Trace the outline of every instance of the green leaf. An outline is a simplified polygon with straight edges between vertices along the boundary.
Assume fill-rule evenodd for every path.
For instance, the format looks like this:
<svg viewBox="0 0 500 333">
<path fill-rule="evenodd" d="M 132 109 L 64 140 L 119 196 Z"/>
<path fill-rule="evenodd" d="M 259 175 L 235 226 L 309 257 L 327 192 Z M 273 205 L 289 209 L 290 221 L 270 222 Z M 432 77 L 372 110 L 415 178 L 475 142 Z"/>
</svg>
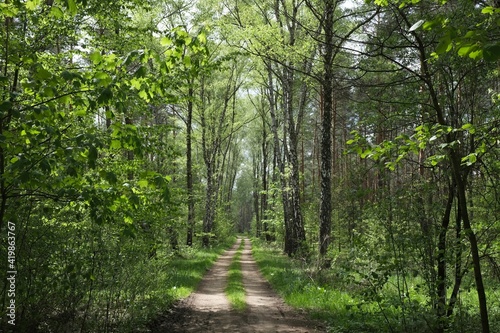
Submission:
<svg viewBox="0 0 500 333">
<path fill-rule="evenodd" d="M 95 64 L 97 64 L 101 62 L 102 60 L 102 56 L 99 51 L 95 51 L 91 53 L 89 57 L 91 61 Z"/>
<path fill-rule="evenodd" d="M 49 86 L 48 86 L 43 89 L 43 96 L 48 97 L 50 98 L 55 96 L 55 89 L 53 87 Z"/>
<path fill-rule="evenodd" d="M 140 97 L 146 101 L 149 101 L 149 97 L 146 91 L 145 90 L 141 90 L 139 93 L 139 97 Z"/>
<path fill-rule="evenodd" d="M 36 77 L 41 80 L 45 80 L 51 78 L 52 74 L 48 71 L 42 67 L 40 67 L 36 74 Z"/>
<path fill-rule="evenodd" d="M 492 62 L 496 61 L 500 59 L 500 43 L 498 42 L 496 43 L 491 43 L 486 45 L 483 49 L 483 57 L 485 61 Z"/>
<path fill-rule="evenodd" d="M 6 17 L 10 17 L 10 18 L 14 17 L 18 14 L 19 10 L 20 9 L 12 4 L 2 3 L 0 5 L 0 10 L 3 16 L 4 15 Z"/>
<path fill-rule="evenodd" d="M 63 95 L 58 98 L 59 102 L 61 102 L 63 104 L 70 104 L 72 100 L 71 96 L 69 95 Z"/>
<path fill-rule="evenodd" d="M 441 22 L 441 20 L 440 19 L 436 19 L 431 21 L 426 21 L 423 25 L 423 30 L 430 30 L 435 26 Z"/>
<path fill-rule="evenodd" d="M 3 101 L 0 105 L 0 111 L 7 111 L 11 109 L 13 105 L 12 102 L 8 101 Z"/>
<path fill-rule="evenodd" d="M 469 53 L 469 58 L 476 60 L 476 59 L 478 60 L 483 58 L 483 50 L 480 49 L 480 50 L 473 51 Z"/>
<path fill-rule="evenodd" d="M 122 145 L 121 144 L 120 140 L 112 139 L 114 140 L 111 140 L 110 148 L 113 149 L 120 149 Z"/>
<path fill-rule="evenodd" d="M 163 46 L 168 46 L 172 44 L 172 40 L 170 38 L 166 37 L 162 37 L 160 41 L 160 44 Z"/>
<path fill-rule="evenodd" d="M 36 10 L 36 9 L 39 4 L 39 0 L 28 0 L 26 3 L 26 9 L 30 11 L 32 11 Z"/>
<path fill-rule="evenodd" d="M 470 45 L 466 45 L 461 47 L 460 48 L 458 51 L 458 55 L 461 56 L 465 56 L 469 54 L 471 50 L 472 46 Z"/>
<path fill-rule="evenodd" d="M 474 126 L 470 123 L 466 123 L 468 124 L 464 124 L 462 127 L 463 130 L 467 130 L 472 127 Z"/>
<path fill-rule="evenodd" d="M 134 194 L 133 194 L 129 197 L 129 201 L 134 207 L 138 207 L 140 204 L 140 199 L 138 195 Z"/>
<path fill-rule="evenodd" d="M 446 157 L 446 155 L 433 155 L 426 159 L 427 162 L 431 164 L 431 166 L 435 166 L 439 164 L 439 162 L 443 161 Z"/>
<path fill-rule="evenodd" d="M 442 38 L 436 48 L 436 51 L 435 51 L 439 56 L 439 54 L 443 54 L 446 52 L 450 51 L 452 47 L 452 42 L 450 36 L 444 36 L 446 37 Z"/>
<path fill-rule="evenodd" d="M 110 83 L 111 85 L 112 80 L 111 76 L 105 72 L 98 72 L 95 74 L 95 78 L 98 84 L 98 86 L 103 86 L 101 87 L 108 86 Z"/>
<path fill-rule="evenodd" d="M 201 45 L 202 44 L 206 44 L 207 40 L 207 37 L 205 32 L 200 32 L 197 37 L 197 38 Z"/>
<path fill-rule="evenodd" d="M 170 200 L 170 192 L 168 187 L 165 187 L 162 194 L 162 199 L 167 202 L 171 201 Z"/>
<path fill-rule="evenodd" d="M 74 115 L 77 116 L 82 117 L 86 115 L 87 113 L 85 109 L 79 109 L 74 111 Z"/>
<path fill-rule="evenodd" d="M 371 149 L 367 149 L 361 153 L 360 156 L 363 160 L 365 158 L 372 153 L 372 150 Z"/>
<path fill-rule="evenodd" d="M 138 78 L 145 77 L 147 74 L 147 70 L 145 66 L 140 66 L 134 74 L 134 76 Z"/>
<path fill-rule="evenodd" d="M 137 51 L 131 51 L 126 57 L 124 61 L 124 65 L 126 66 L 130 65 L 139 54 L 139 52 Z"/>
<path fill-rule="evenodd" d="M 493 14 L 495 10 L 495 8 L 490 6 L 483 8 L 481 11 L 482 14 Z"/>
<path fill-rule="evenodd" d="M 40 166 L 41 170 L 47 174 L 50 174 L 51 172 L 51 167 L 49 163 L 46 159 L 45 159 L 40 162 Z"/>
<path fill-rule="evenodd" d="M 74 74 L 66 70 L 62 72 L 61 75 L 62 78 L 67 81 L 70 81 L 74 78 Z"/>
<path fill-rule="evenodd" d="M 77 6 L 75 0 L 67 0 L 67 3 L 69 11 L 72 15 L 75 15 L 77 12 Z"/>
<path fill-rule="evenodd" d="M 58 18 L 63 18 L 64 14 L 60 7 L 54 6 L 51 9 L 50 13 L 53 17 Z"/>
<path fill-rule="evenodd" d="M 139 187 L 144 188 L 148 187 L 149 183 L 147 179 L 142 179 L 137 182 L 137 183 Z"/>
<path fill-rule="evenodd" d="M 462 158 L 462 164 L 467 164 L 465 165 L 470 166 L 475 163 L 476 163 L 477 159 L 477 155 L 474 153 L 472 153 Z"/>
<path fill-rule="evenodd" d="M 130 83 L 132 87 L 138 90 L 142 89 L 141 88 L 141 83 L 138 79 L 134 78 L 130 80 Z"/>
</svg>

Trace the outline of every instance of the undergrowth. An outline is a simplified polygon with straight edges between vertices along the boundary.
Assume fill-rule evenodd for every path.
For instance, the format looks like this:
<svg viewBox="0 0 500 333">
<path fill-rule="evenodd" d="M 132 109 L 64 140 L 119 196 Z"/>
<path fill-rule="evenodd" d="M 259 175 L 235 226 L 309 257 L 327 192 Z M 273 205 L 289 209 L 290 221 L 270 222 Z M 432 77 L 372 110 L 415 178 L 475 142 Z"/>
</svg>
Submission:
<svg viewBox="0 0 500 333">
<path fill-rule="evenodd" d="M 140 331 L 139 327 L 145 327 L 155 320 L 160 314 L 168 309 L 177 301 L 188 296 L 192 292 L 194 291 L 206 272 L 213 264 L 224 250 L 234 243 L 234 237 L 229 239 L 225 242 L 212 248 L 190 247 L 181 247 L 177 253 L 167 258 L 160 258 L 156 260 L 152 260 L 144 266 L 142 270 L 137 270 L 135 277 L 137 284 L 148 284 L 149 292 L 140 301 L 136 302 L 129 313 L 135 314 L 124 322 L 120 323 L 120 328 L 116 331 L 125 332 Z"/>
<path fill-rule="evenodd" d="M 410 294 L 402 294 L 397 292 L 395 277 L 391 277 L 381 286 L 375 286 L 353 273 L 334 266 L 328 269 L 318 269 L 314 263 L 291 259 L 281 253 L 282 251 L 259 240 L 253 240 L 253 255 L 262 273 L 284 300 L 293 307 L 306 310 L 312 317 L 324 321 L 330 333 L 366 333 L 370 332 L 385 333 L 431 333 L 435 325 L 427 298 L 418 288 L 418 278 L 408 278 Z M 474 305 L 475 290 L 464 290 L 461 295 L 461 301 L 451 322 L 448 333 L 480 332 L 480 326 L 478 307 Z M 492 331 L 499 329 L 499 308 L 493 305 L 490 310 Z M 490 299 L 496 299 L 498 295 L 490 295 Z"/>
</svg>

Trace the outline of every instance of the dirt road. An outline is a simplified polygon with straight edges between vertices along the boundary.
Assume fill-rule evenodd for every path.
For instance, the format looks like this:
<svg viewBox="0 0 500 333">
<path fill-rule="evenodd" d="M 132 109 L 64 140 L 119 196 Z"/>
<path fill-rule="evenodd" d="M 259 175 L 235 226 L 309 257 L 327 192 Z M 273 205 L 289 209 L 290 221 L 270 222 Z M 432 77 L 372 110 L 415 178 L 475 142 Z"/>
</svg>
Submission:
<svg viewBox="0 0 500 333">
<path fill-rule="evenodd" d="M 245 244 L 241 259 L 241 265 L 246 296 L 247 310 L 243 312 L 239 312 L 232 310 L 229 303 L 224 294 L 224 289 L 226 285 L 228 268 L 242 239 L 238 239 L 237 243 L 229 250 L 223 254 L 206 275 L 200 284 L 196 292 L 192 293 L 189 297 L 181 301 L 163 321 L 155 327 L 154 333 L 287 333 L 326 332 L 318 324 L 308 320 L 301 314 L 288 307 L 274 291 L 260 273 L 251 253 L 251 243 L 249 239 L 245 239 Z"/>
</svg>

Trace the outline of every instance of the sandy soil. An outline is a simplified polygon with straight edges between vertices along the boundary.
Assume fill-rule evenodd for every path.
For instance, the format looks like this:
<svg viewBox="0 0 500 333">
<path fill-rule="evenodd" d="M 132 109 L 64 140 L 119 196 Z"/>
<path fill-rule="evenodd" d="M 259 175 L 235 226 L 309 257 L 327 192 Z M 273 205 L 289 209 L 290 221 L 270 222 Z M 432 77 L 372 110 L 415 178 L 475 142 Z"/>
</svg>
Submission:
<svg viewBox="0 0 500 333">
<path fill-rule="evenodd" d="M 227 332 L 236 333 L 287 333 L 326 332 L 319 324 L 308 320 L 301 314 L 288 307 L 278 295 L 272 290 L 270 286 L 260 273 L 256 264 L 251 255 L 251 241 L 245 238 L 245 246 L 241 258 L 243 280 L 246 291 L 247 310 L 243 313 L 232 310 L 224 292 L 227 280 L 227 271 L 233 257 L 241 241 L 239 238 L 237 242 L 230 250 L 225 252 L 208 272 L 200 284 L 196 292 L 180 302 L 156 324 L 152 332 L 157 333 L 223 333 Z"/>
</svg>

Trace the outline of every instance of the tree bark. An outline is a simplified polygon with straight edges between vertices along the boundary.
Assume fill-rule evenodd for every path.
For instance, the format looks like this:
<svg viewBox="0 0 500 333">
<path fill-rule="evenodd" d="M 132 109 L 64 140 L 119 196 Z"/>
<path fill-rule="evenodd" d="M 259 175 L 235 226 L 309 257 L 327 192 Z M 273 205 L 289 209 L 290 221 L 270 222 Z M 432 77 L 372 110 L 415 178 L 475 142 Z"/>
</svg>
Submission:
<svg viewBox="0 0 500 333">
<path fill-rule="evenodd" d="M 323 23 L 323 27 L 325 38 L 325 42 L 323 46 L 324 52 L 323 58 L 324 66 L 324 74 L 322 83 L 323 91 L 323 115 L 321 127 L 321 178 L 320 211 L 320 219 L 319 252 L 321 256 L 325 256 L 329 248 L 331 233 L 331 217 L 332 215 L 331 198 L 332 150 L 331 151 L 332 141 L 332 125 L 333 103 L 333 26 L 334 0 L 325 0 L 325 18 Z"/>
<path fill-rule="evenodd" d="M 186 246 L 192 246 L 193 242 L 193 238 L 195 221 L 195 212 L 194 189 L 193 182 L 192 159 L 192 129 L 193 107 L 193 101 L 194 93 L 192 85 L 193 82 L 190 82 L 190 86 L 188 92 L 187 114 L 186 131 L 186 165 L 187 199 L 188 212 L 187 221 L 187 229 Z"/>
<path fill-rule="evenodd" d="M 267 196 L 268 186 L 267 173 L 268 163 L 267 140 L 267 125 L 265 117 L 265 113 L 262 113 L 262 124 L 263 128 L 262 133 L 262 185 L 262 189 L 260 201 L 260 215 L 263 222 L 262 227 L 266 241 L 270 241 L 270 235 L 268 234 L 267 211 Z"/>
<path fill-rule="evenodd" d="M 293 88 L 294 76 L 293 69 L 288 68 L 284 68 L 283 82 L 284 100 L 284 109 L 286 121 L 286 133 L 288 133 L 289 144 L 285 154 L 291 173 L 287 175 L 288 181 L 288 198 L 291 209 L 287 226 L 289 227 L 290 241 L 289 246 L 286 252 L 290 257 L 296 254 L 303 249 L 305 241 L 305 233 L 303 216 L 301 211 L 300 194 L 300 177 L 299 168 L 298 145 L 298 131 L 295 122 L 293 112 Z"/>
<path fill-rule="evenodd" d="M 453 202 L 455 195 L 455 183 L 454 181 L 449 185 L 448 192 L 448 198 L 445 207 L 445 211 L 442 220 L 439 233 L 438 240 L 437 263 L 437 287 L 436 291 L 437 301 L 437 306 L 436 310 L 438 319 L 438 328 L 437 333 L 441 333 L 445 331 L 446 325 L 444 319 L 446 315 L 446 306 L 447 302 L 446 298 L 447 294 L 447 287 L 446 282 L 447 278 L 446 267 L 446 237 L 450 221 Z"/>
</svg>

